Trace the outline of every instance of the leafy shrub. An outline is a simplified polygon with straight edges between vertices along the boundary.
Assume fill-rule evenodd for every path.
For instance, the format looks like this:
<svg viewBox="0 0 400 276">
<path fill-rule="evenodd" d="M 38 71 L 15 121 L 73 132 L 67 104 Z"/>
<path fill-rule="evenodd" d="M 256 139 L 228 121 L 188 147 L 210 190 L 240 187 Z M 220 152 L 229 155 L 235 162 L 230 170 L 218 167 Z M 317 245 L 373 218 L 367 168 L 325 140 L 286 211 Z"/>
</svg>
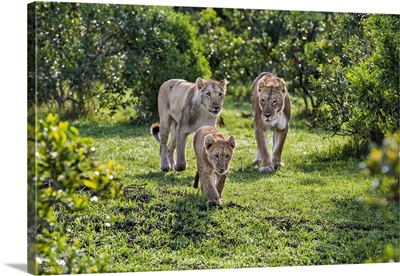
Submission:
<svg viewBox="0 0 400 276">
<path fill-rule="evenodd" d="M 28 37 L 29 61 L 28 73 L 30 88 L 35 87 L 33 81 L 37 77 L 37 91 L 29 89 L 29 104 L 56 103 L 60 114 L 66 114 L 68 107 L 76 115 L 85 115 L 91 112 L 102 111 L 112 114 L 119 108 L 135 106 L 140 116 L 139 121 L 147 121 L 152 117 L 156 117 L 158 89 L 163 82 L 171 78 L 183 78 L 193 82 L 197 77 L 207 77 L 211 75 L 207 61 L 202 54 L 201 45 L 195 38 L 196 31 L 190 23 L 189 17 L 173 11 L 171 7 L 124 5 L 112 5 L 85 3 L 75 3 L 38 2 L 31 4 L 29 11 Z"/>
<path fill-rule="evenodd" d="M 375 191 L 380 191 L 381 195 L 376 197 L 368 195 L 364 196 L 364 201 L 367 205 L 378 206 L 382 207 L 387 218 L 389 217 L 387 207 L 390 201 L 400 205 L 400 190 L 399 186 L 400 180 L 399 145 L 399 136 L 397 133 L 384 139 L 382 146 L 379 148 L 375 146 L 371 149 L 367 160 L 360 164 L 364 174 L 370 177 L 374 177 L 372 189 Z"/>
<path fill-rule="evenodd" d="M 158 119 L 157 100 L 159 88 L 163 82 L 173 78 L 178 78 L 193 82 L 199 77 L 205 78 L 209 78 L 211 74 L 208 63 L 202 53 L 203 49 L 206 45 L 202 45 L 195 37 L 197 30 L 193 27 L 189 17 L 180 13 L 175 13 L 171 7 L 158 7 L 139 6 L 129 8 L 131 15 L 125 17 L 126 21 L 123 31 L 124 52 L 126 53 L 126 59 L 122 77 L 125 81 L 127 87 L 132 87 L 133 95 L 139 101 L 137 106 L 138 114 L 136 121 L 140 123 L 147 122 L 151 120 Z"/>
<path fill-rule="evenodd" d="M 28 258 L 28 268 L 31 273 L 42 274 L 89 273 L 104 271 L 106 263 L 105 256 L 87 256 L 77 240 L 68 240 L 68 223 L 59 220 L 58 212 L 71 213 L 81 211 L 93 200 L 114 198 L 122 194 L 122 186 L 118 182 L 118 175 L 122 172 L 122 167 L 111 161 L 106 164 L 102 164 L 95 159 L 93 155 L 95 148 L 90 146 L 91 139 L 81 138 L 77 129 L 66 122 L 59 122 L 57 115 L 49 114 L 45 120 L 40 120 L 36 126 L 28 125 Z M 90 193 L 78 192 L 81 188 L 89 189 Z"/>
<path fill-rule="evenodd" d="M 318 79 L 313 79 L 313 94 L 317 101 L 311 127 L 320 127 L 340 135 L 356 135 L 381 145 L 384 135 L 392 133 L 398 129 L 400 123 L 399 90 L 399 69 L 400 35 L 398 31 L 400 24 L 398 15 L 387 15 L 375 14 L 371 15 L 349 14 L 337 14 L 336 19 L 336 26 L 333 33 L 333 39 L 343 47 L 339 56 L 324 64 L 319 67 L 322 77 Z"/>
<path fill-rule="evenodd" d="M 366 176 L 374 178 L 371 193 L 364 196 L 362 200 L 366 206 L 379 207 L 387 221 L 391 219 L 391 214 L 389 210 L 389 204 L 392 203 L 397 204 L 398 208 L 400 205 L 400 191 L 399 182 L 400 184 L 399 141 L 400 143 L 398 132 L 384 139 L 382 146 L 378 148 L 375 146 L 372 148 L 366 161 L 360 164 L 360 166 Z M 369 259 L 367 262 L 381 262 L 400 261 L 400 252 L 397 244 L 397 249 L 391 244 L 387 244 L 383 251 L 382 256 Z"/>
<path fill-rule="evenodd" d="M 238 9 L 203 9 L 198 14 L 194 14 L 196 25 L 199 29 L 198 39 L 208 46 L 204 53 L 216 78 L 228 78 L 231 82 L 231 87 L 245 85 L 247 89 L 246 98 L 249 97 L 251 84 L 258 74 L 264 71 L 271 71 L 285 79 L 290 91 L 297 93 L 303 97 L 306 110 L 310 113 L 314 104 L 314 99 L 311 93 L 311 83 L 309 79 L 310 75 L 319 76 L 318 66 L 326 61 L 334 55 L 334 45 L 329 37 L 330 26 L 332 22 L 330 13 L 258 10 Z"/>
</svg>

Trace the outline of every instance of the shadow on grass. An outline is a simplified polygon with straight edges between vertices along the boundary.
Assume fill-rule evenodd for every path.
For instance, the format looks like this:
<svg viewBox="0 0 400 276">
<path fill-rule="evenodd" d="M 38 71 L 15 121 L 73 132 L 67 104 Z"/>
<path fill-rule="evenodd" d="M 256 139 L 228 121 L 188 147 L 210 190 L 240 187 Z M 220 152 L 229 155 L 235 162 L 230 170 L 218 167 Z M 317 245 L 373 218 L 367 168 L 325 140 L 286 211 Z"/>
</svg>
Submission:
<svg viewBox="0 0 400 276">
<path fill-rule="evenodd" d="M 170 209 L 175 215 L 175 219 L 171 231 L 171 239 L 169 245 L 172 250 L 184 248 L 191 244 L 201 244 L 203 240 L 208 237 L 209 229 L 211 227 L 219 227 L 218 223 L 213 220 L 212 214 L 222 207 L 208 204 L 205 196 L 199 192 L 191 194 L 188 194 L 178 197 L 175 201 L 171 203 Z"/>
<path fill-rule="evenodd" d="M 159 187 L 176 186 L 193 186 L 193 182 L 195 177 L 195 174 L 192 175 L 187 172 L 182 172 L 178 173 L 174 171 L 165 172 L 161 171 L 152 171 L 148 172 L 139 174 L 136 174 L 135 177 L 139 181 L 154 181 Z"/>
<path fill-rule="evenodd" d="M 283 169 L 279 168 L 273 172 L 259 172 L 258 170 L 260 166 L 261 165 L 253 165 L 249 164 L 251 165 L 237 167 L 233 169 L 231 169 L 228 175 L 228 178 L 231 178 L 237 181 L 246 182 L 252 182 L 262 180 L 267 180 L 272 177 Z"/>
<path fill-rule="evenodd" d="M 319 172 L 326 172 L 331 171 L 337 173 L 345 174 L 352 173 L 350 174 L 356 173 L 358 169 L 357 164 L 359 163 L 353 160 L 349 161 L 342 161 L 338 160 L 340 161 L 322 162 L 314 162 L 298 164 L 294 164 L 294 170 L 296 170 L 307 173 L 308 172 L 312 173 Z"/>
<path fill-rule="evenodd" d="M 124 220 L 115 223 L 115 229 L 128 234 L 127 246 L 139 246 L 144 249 L 169 247 L 172 250 L 178 250 L 186 248 L 191 245 L 200 245 L 207 236 L 208 231 L 210 227 L 218 227 L 218 223 L 214 222 L 212 216 L 213 212 L 221 207 L 208 204 L 205 196 L 199 192 L 191 192 L 187 190 L 171 189 L 168 187 L 158 187 L 156 191 L 140 187 L 136 187 L 126 191 L 124 197 L 137 203 L 133 205 L 121 208 L 118 211 L 124 214 Z"/>
<path fill-rule="evenodd" d="M 389 220 L 384 219 L 377 208 L 367 208 L 356 199 L 348 198 L 341 198 L 332 200 L 337 208 L 329 210 L 325 215 L 326 221 L 325 225 L 328 229 L 329 234 L 325 237 L 324 242 L 319 245 L 316 250 L 320 256 L 322 264 L 327 264 L 331 263 L 340 264 L 350 264 L 362 263 L 371 258 L 379 257 L 387 244 L 397 244 L 400 237 L 400 218 L 397 206 L 390 206 L 392 211 L 392 218 Z"/>
<path fill-rule="evenodd" d="M 127 138 L 144 136 L 148 136 L 150 139 L 154 139 L 150 134 L 149 130 L 151 125 L 133 125 L 129 123 L 122 123 L 110 125 L 111 124 L 106 124 L 102 125 L 94 123 L 79 123 L 74 125 L 79 131 L 82 136 L 87 137 L 87 136 L 95 138 L 110 138 L 114 137 Z"/>
</svg>

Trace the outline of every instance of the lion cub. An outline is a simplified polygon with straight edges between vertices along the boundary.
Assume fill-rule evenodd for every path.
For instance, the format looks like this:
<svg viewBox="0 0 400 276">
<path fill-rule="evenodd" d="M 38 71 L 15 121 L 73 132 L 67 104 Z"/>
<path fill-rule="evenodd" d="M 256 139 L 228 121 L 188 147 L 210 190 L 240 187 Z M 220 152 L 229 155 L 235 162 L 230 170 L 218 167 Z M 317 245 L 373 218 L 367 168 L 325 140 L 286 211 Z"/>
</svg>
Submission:
<svg viewBox="0 0 400 276">
<path fill-rule="evenodd" d="M 235 137 L 233 136 L 226 140 L 222 134 L 218 132 L 216 128 L 209 126 L 203 126 L 198 129 L 194 135 L 193 144 L 195 152 L 197 164 L 197 171 L 194 182 L 194 187 L 197 188 L 200 179 L 201 185 L 201 189 L 207 196 L 208 202 L 216 204 L 222 204 L 222 192 L 228 172 L 229 164 L 234 152 L 235 144 Z"/>
</svg>

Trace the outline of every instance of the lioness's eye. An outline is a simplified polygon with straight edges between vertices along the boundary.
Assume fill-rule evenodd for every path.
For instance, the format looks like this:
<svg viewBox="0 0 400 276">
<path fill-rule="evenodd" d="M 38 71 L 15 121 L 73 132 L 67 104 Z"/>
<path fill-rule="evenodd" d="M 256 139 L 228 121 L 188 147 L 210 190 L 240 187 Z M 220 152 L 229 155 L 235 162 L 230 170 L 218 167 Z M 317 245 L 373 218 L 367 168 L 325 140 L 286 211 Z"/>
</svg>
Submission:
<svg viewBox="0 0 400 276">
<path fill-rule="evenodd" d="M 206 96 L 210 98 L 211 98 L 211 93 L 209 92 L 205 94 L 207 95 Z"/>
<path fill-rule="evenodd" d="M 277 100 L 273 100 L 273 102 L 272 102 L 274 105 L 277 104 Z"/>
<path fill-rule="evenodd" d="M 219 98 L 223 97 L 222 96 L 222 93 L 219 93 Z"/>
<path fill-rule="evenodd" d="M 219 160 L 219 156 L 220 155 L 216 154 L 214 155 L 215 159 Z"/>
<path fill-rule="evenodd" d="M 265 104 L 265 100 L 263 99 L 261 99 L 261 103 L 264 104 Z"/>
<path fill-rule="evenodd" d="M 226 159 L 229 159 L 230 157 L 230 155 L 226 155 Z"/>
</svg>

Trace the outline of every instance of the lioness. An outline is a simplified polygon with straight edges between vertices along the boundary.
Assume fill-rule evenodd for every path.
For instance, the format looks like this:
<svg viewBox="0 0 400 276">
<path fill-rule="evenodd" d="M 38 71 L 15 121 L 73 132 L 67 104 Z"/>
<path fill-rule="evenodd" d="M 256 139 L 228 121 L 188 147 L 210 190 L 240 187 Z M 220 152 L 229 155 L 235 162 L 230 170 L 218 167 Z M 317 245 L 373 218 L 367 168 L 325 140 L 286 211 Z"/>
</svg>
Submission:
<svg viewBox="0 0 400 276">
<path fill-rule="evenodd" d="M 262 172 L 273 172 L 276 168 L 284 165 L 281 160 L 282 151 L 288 131 L 291 107 L 289 95 L 284 81 L 273 74 L 269 72 L 263 72 L 257 76 L 252 85 L 251 101 L 254 113 L 254 127 L 256 140 L 258 149 L 256 158 L 253 162 L 253 165 L 263 163 L 259 170 Z M 272 159 L 268 149 L 268 132 L 273 131 L 273 136 Z"/>
<path fill-rule="evenodd" d="M 194 187 L 197 188 L 200 179 L 201 185 L 201 189 L 207 196 L 209 202 L 215 204 L 220 204 L 222 201 L 222 192 L 228 172 L 229 164 L 234 152 L 235 144 L 235 137 L 233 136 L 226 140 L 222 134 L 217 131 L 214 127 L 208 126 L 203 126 L 196 131 L 193 141 L 197 164 L 197 171 L 194 182 Z"/>
<path fill-rule="evenodd" d="M 187 166 L 186 157 L 186 150 L 187 136 L 202 126 L 215 126 L 217 118 L 221 110 L 226 91 L 228 81 L 224 80 L 220 82 L 198 78 L 194 84 L 181 79 L 172 79 L 167 81 L 161 85 L 158 96 L 158 107 L 160 123 L 156 123 L 151 126 L 150 132 L 160 144 L 160 166 L 162 170 L 167 171 L 173 168 L 177 171 L 181 171 L 185 170 Z M 177 152 L 177 161 L 175 165 L 174 158 L 175 147 Z M 167 148 L 168 137 L 171 130 L 170 141 Z"/>
</svg>

